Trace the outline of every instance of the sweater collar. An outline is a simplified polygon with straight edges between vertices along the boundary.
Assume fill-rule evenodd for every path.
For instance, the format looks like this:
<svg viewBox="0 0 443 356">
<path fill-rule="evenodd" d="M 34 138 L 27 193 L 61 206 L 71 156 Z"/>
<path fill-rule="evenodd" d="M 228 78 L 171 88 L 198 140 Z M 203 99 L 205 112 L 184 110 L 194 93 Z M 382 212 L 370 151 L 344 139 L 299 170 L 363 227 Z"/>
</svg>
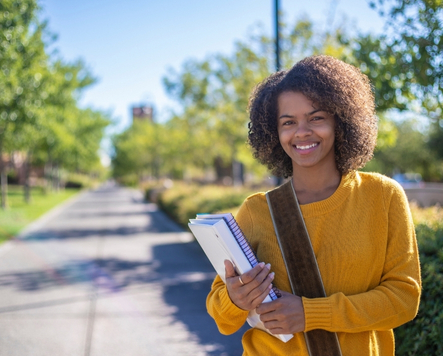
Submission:
<svg viewBox="0 0 443 356">
<path fill-rule="evenodd" d="M 349 195 L 353 188 L 357 183 L 360 178 L 357 171 L 351 171 L 341 177 L 340 184 L 336 190 L 331 196 L 324 200 L 308 204 L 300 205 L 302 213 L 305 218 L 307 217 L 326 214 L 336 208 L 344 202 Z"/>
</svg>

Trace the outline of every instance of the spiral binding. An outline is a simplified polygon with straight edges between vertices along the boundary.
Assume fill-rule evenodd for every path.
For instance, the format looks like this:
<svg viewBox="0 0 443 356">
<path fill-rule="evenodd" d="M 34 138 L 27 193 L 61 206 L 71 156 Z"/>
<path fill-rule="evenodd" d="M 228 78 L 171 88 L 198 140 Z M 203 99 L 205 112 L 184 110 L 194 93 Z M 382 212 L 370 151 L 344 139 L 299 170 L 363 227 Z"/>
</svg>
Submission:
<svg viewBox="0 0 443 356">
<path fill-rule="evenodd" d="M 250 263 L 252 267 L 255 267 L 259 262 L 253 250 L 248 241 L 245 237 L 242 231 L 231 213 L 230 218 L 228 220 L 227 215 L 223 217 L 229 228 L 233 234 L 237 242 L 247 258 Z M 275 286 L 270 290 L 269 295 L 272 300 L 276 300 L 277 298 L 281 297 L 281 295 L 277 288 Z"/>
</svg>

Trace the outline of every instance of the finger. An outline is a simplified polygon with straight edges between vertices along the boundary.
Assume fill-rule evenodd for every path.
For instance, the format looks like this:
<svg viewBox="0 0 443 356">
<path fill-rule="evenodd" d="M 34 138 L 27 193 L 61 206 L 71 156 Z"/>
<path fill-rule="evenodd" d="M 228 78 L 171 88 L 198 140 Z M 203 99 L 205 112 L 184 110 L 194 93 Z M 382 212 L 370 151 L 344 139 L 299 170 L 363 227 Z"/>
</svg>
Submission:
<svg viewBox="0 0 443 356">
<path fill-rule="evenodd" d="M 272 321 L 280 321 L 281 319 L 280 315 L 277 309 L 273 309 L 263 313 L 259 314 L 260 316 L 260 320 L 264 323 Z M 268 303 L 261 303 L 264 304 L 270 304 Z"/>
<path fill-rule="evenodd" d="M 263 315 L 266 314 L 273 312 L 278 308 L 280 304 L 278 299 L 271 302 L 263 303 L 259 305 L 256 309 L 257 314 Z"/>
<path fill-rule="evenodd" d="M 254 299 L 252 303 L 254 309 L 255 308 L 256 308 L 263 304 L 270 304 L 268 303 L 263 303 L 263 302 L 267 296 L 268 296 L 271 289 L 272 289 L 272 285 L 269 285 L 263 292 Z M 257 313 L 259 314 L 258 311 Z"/>
<path fill-rule="evenodd" d="M 237 275 L 235 271 L 234 267 L 231 261 L 227 260 L 224 261 L 225 269 L 225 276 L 226 278 L 233 277 Z"/>
<path fill-rule="evenodd" d="M 274 335 L 281 334 L 291 334 L 291 332 L 290 331 L 280 327 L 269 327 L 265 325 L 265 327 L 270 333 Z"/>
<path fill-rule="evenodd" d="M 263 283 L 270 274 L 271 265 L 269 263 L 264 266 L 264 267 L 259 273 L 254 280 L 260 284 Z"/>
<path fill-rule="evenodd" d="M 252 282 L 260 273 L 265 268 L 265 264 L 262 262 L 258 264 L 253 268 L 249 271 L 241 275 L 242 281 L 246 284 Z M 270 270 L 270 266 L 268 263 L 269 267 Z M 268 271 L 269 274 L 269 269 Z"/>
<path fill-rule="evenodd" d="M 267 293 L 268 295 L 272 287 L 272 282 L 276 273 L 272 272 L 265 277 L 265 280 L 260 283 L 256 280 L 247 285 L 249 286 L 247 287 L 252 286 L 254 287 L 249 292 L 250 297 L 253 299 L 260 297 L 263 293 Z"/>
</svg>

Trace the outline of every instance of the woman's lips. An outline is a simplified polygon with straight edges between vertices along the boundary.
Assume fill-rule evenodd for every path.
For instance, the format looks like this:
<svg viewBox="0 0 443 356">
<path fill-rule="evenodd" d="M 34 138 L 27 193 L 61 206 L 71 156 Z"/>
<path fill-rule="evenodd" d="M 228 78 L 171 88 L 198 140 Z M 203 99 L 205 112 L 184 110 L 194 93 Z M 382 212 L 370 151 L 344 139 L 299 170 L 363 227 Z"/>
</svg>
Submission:
<svg viewBox="0 0 443 356">
<path fill-rule="evenodd" d="M 303 154 L 307 154 L 315 150 L 316 148 L 319 144 L 319 142 L 314 142 L 312 143 L 302 143 L 293 145 L 293 146 L 298 153 Z"/>
</svg>

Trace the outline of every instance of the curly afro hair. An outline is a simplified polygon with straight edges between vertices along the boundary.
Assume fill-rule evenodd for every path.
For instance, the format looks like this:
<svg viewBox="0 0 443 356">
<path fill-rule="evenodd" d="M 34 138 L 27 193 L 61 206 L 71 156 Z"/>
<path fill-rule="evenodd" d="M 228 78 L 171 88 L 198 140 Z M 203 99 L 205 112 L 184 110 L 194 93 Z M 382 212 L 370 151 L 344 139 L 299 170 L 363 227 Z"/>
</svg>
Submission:
<svg viewBox="0 0 443 356">
<path fill-rule="evenodd" d="M 375 107 L 373 91 L 368 78 L 355 67 L 333 57 L 322 55 L 305 58 L 297 63 L 288 71 L 281 71 L 273 74 L 256 86 L 250 98 L 249 107 L 250 116 L 248 140 L 253 150 L 254 157 L 267 166 L 274 175 L 287 178 L 293 174 L 293 168 L 291 159 L 284 151 L 280 143 L 277 128 L 278 108 L 277 104 L 278 96 L 284 92 L 299 92 L 303 94 L 323 110 L 334 114 L 335 122 L 335 141 L 334 145 L 336 165 L 341 174 L 363 167 L 372 157 L 376 142 L 377 132 L 377 119 L 375 115 Z"/>
</svg>

